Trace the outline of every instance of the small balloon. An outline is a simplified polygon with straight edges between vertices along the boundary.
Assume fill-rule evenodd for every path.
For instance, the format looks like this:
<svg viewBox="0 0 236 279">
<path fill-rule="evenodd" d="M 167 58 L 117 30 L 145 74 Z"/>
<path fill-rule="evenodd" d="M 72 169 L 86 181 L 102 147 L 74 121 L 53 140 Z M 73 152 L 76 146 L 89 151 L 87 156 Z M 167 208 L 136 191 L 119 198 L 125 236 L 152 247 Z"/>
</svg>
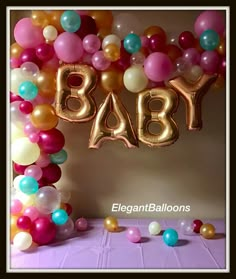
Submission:
<svg viewBox="0 0 236 279">
<path fill-rule="evenodd" d="M 17 220 L 17 226 L 19 229 L 26 230 L 30 229 L 31 225 L 31 219 L 27 216 L 20 216 Z"/>
<path fill-rule="evenodd" d="M 66 11 L 62 13 L 60 21 L 61 25 L 65 31 L 70 32 L 72 33 L 77 31 L 80 27 L 81 23 L 81 19 L 79 14 L 75 11 L 69 10 Z"/>
<path fill-rule="evenodd" d="M 104 50 L 107 45 L 113 44 L 117 46 L 119 49 L 121 46 L 121 40 L 118 36 L 114 34 L 111 34 L 105 37 L 104 38 L 102 42 L 102 49 Z"/>
<path fill-rule="evenodd" d="M 149 233 L 152 235 L 156 235 L 160 234 L 161 230 L 161 226 L 158 222 L 154 221 L 150 223 L 148 227 Z"/>
<path fill-rule="evenodd" d="M 212 224 L 206 223 L 208 224 L 203 224 L 200 229 L 200 233 L 204 238 L 209 239 L 214 238 L 215 234 L 215 228 Z"/>
<path fill-rule="evenodd" d="M 43 173 L 41 168 L 39 166 L 35 165 L 31 165 L 29 166 L 25 169 L 24 174 L 26 176 L 30 176 L 34 178 L 34 179 L 38 181 L 42 176 Z"/>
<path fill-rule="evenodd" d="M 62 164 L 66 161 L 68 156 L 66 151 L 63 149 L 58 152 L 53 154 L 50 154 L 50 159 L 52 163 L 57 164 Z"/>
<path fill-rule="evenodd" d="M 118 230 L 118 222 L 117 218 L 110 216 L 108 217 L 106 217 L 104 221 L 104 226 L 106 230 L 110 232 L 114 232 Z"/>
<path fill-rule="evenodd" d="M 52 221 L 57 225 L 63 225 L 67 222 L 69 217 L 68 216 L 67 212 L 65 210 L 61 209 L 55 209 L 57 210 L 53 211 L 52 216 Z"/>
<path fill-rule="evenodd" d="M 29 217 L 32 222 L 38 218 L 40 213 L 39 213 L 38 209 L 34 206 L 30 206 L 26 207 L 23 213 L 23 216 L 25 216 Z"/>
<path fill-rule="evenodd" d="M 30 233 L 26 232 L 20 232 L 16 234 L 13 240 L 13 246 L 22 251 L 25 250 L 29 249 L 32 244 L 32 237 Z"/>
<path fill-rule="evenodd" d="M 11 214 L 16 215 L 17 215 L 22 211 L 23 207 L 23 206 L 20 200 L 16 199 L 12 199 L 14 200 L 11 200 L 11 205 L 10 210 Z"/>
<path fill-rule="evenodd" d="M 139 51 L 141 47 L 141 40 L 139 36 L 135 34 L 131 33 L 129 34 L 124 38 L 124 42 L 123 42 L 125 50 L 129 53 L 135 53 Z"/>
<path fill-rule="evenodd" d="M 36 179 L 30 176 L 26 176 L 20 180 L 19 185 L 19 189 L 24 193 L 28 195 L 30 195 L 35 194 L 38 190 L 38 184 Z"/>
<path fill-rule="evenodd" d="M 57 38 L 58 34 L 58 33 L 57 29 L 53 26 L 52 25 L 48 25 L 44 27 L 43 31 L 43 35 L 45 39 L 49 41 L 53 41 Z"/>
<path fill-rule="evenodd" d="M 38 94 L 38 88 L 33 82 L 29 81 L 26 81 L 21 83 L 18 90 L 19 94 L 23 99 L 27 100 L 31 100 L 35 99 Z"/>
<path fill-rule="evenodd" d="M 103 51 L 104 55 L 105 58 L 109 61 L 113 62 L 117 61 L 120 57 L 120 48 L 116 45 L 114 44 L 110 44 L 106 46 Z"/>
<path fill-rule="evenodd" d="M 218 33 L 213 30 L 206 30 L 201 34 L 200 39 L 200 44 L 203 49 L 209 51 L 211 51 L 215 49 L 219 46 L 220 42 L 220 38 L 218 34 Z"/>
<path fill-rule="evenodd" d="M 107 93 L 113 92 L 116 93 L 116 94 L 121 92 L 124 87 L 123 82 L 123 72 L 120 70 L 113 68 L 111 68 L 101 72 L 100 79 L 100 85 L 103 90 Z"/>
<path fill-rule="evenodd" d="M 69 217 L 66 223 L 62 225 L 58 225 L 56 228 L 56 238 L 61 240 L 68 239 L 70 237 L 74 230 L 74 225 L 75 227 L 73 220 Z"/>
<path fill-rule="evenodd" d="M 129 227 L 126 234 L 127 239 L 131 242 L 136 243 L 140 242 L 141 238 L 141 234 L 140 230 L 136 227 Z"/>
<path fill-rule="evenodd" d="M 147 87 L 148 83 L 148 79 L 142 66 L 140 65 L 134 65 L 130 67 L 125 71 L 123 79 L 125 88 L 129 91 L 133 93 L 137 93 L 143 90 Z"/>
<path fill-rule="evenodd" d="M 202 227 L 203 223 L 201 220 L 197 219 L 195 219 L 194 221 L 193 219 L 193 224 L 194 232 L 196 233 L 200 233 L 201 225 Z"/>
<path fill-rule="evenodd" d="M 88 223 L 86 219 L 82 217 L 78 219 L 77 219 L 75 223 L 75 227 L 77 231 L 83 231 L 87 230 L 88 226 Z M 112 220 L 110 220 L 108 228 L 110 228 L 110 224 L 112 223 Z M 107 228 L 106 226 L 108 225 L 106 221 L 105 229 L 106 228 Z"/>
<path fill-rule="evenodd" d="M 169 246 L 175 246 L 178 240 L 178 235 L 177 231 L 171 228 L 164 230 L 163 239 L 164 243 Z"/>
</svg>

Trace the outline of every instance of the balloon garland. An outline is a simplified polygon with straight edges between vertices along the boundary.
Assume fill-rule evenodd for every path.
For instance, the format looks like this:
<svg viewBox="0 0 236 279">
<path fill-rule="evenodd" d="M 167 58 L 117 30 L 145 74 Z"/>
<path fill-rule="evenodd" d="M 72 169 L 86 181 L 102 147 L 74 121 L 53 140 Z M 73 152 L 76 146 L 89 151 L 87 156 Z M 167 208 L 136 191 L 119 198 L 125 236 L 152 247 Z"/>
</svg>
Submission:
<svg viewBox="0 0 236 279">
<path fill-rule="evenodd" d="M 186 106 L 186 121 L 188 130 L 198 130 L 202 128 L 201 111 L 201 99 L 214 82 L 221 84 L 226 75 L 225 21 L 218 11 L 204 11 L 197 18 L 194 25 L 195 35 L 187 30 L 180 34 L 176 43 L 168 43 L 166 32 L 159 26 L 151 26 L 141 31 L 138 21 L 132 14 L 122 13 L 115 16 L 109 11 L 38 11 L 32 11 L 31 18 L 23 18 L 16 23 L 14 30 L 15 43 L 11 44 L 10 53 L 11 79 L 10 83 L 11 143 L 11 157 L 15 174 L 11 195 L 11 241 L 19 250 L 26 250 L 35 245 L 45 245 L 56 239 L 67 239 L 74 230 L 74 223 L 70 216 L 72 208 L 69 203 L 70 193 L 58 190 L 54 185 L 61 177 L 60 165 L 67 161 L 67 154 L 64 149 L 65 139 L 63 133 L 56 128 L 60 118 L 70 122 L 85 122 L 94 120 L 89 141 L 89 148 L 100 148 L 105 140 L 121 140 L 129 148 L 138 147 L 139 141 L 152 147 L 158 147 L 170 145 L 178 139 L 179 132 L 173 116 L 178 108 L 179 95 L 184 99 Z M 124 88 L 137 95 L 137 130 L 135 131 L 128 112 L 119 98 L 119 94 Z M 98 85 L 108 95 L 98 109 L 93 95 Z M 156 121 L 162 128 L 160 134 L 154 135 L 149 130 L 149 124 Z M 106 122 L 111 112 L 117 117 L 117 127 L 110 127 Z M 87 229 L 87 221 L 81 217 L 76 223 L 77 230 Z M 155 100 L 161 101 L 162 107 L 159 111 L 151 110 L 150 103 Z M 69 99 L 80 101 L 80 107 L 76 109 L 70 108 Z M 141 237 L 137 229 L 137 239 L 131 241 L 135 242 Z"/>
</svg>

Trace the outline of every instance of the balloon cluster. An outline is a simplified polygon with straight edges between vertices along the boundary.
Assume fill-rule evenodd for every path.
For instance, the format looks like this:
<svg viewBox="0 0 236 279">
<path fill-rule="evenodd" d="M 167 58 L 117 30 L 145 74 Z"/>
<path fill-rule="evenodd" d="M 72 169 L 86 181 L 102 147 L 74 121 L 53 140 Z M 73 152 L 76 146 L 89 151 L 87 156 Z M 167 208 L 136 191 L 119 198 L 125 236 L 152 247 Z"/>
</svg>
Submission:
<svg viewBox="0 0 236 279">
<path fill-rule="evenodd" d="M 61 178 L 61 170 L 59 166 L 67 160 L 67 154 L 64 149 L 65 139 L 63 133 L 57 129 L 58 117 L 53 105 L 56 92 L 56 76 L 60 64 L 75 63 L 91 65 L 99 74 L 99 85 L 107 93 L 112 92 L 117 94 L 124 88 L 133 93 L 137 93 L 147 88 L 151 88 L 162 85 L 173 75 L 185 76 L 189 81 L 196 81 L 205 73 L 210 74 L 217 73 L 220 79 L 225 78 L 226 67 L 225 52 L 225 22 L 218 11 L 207 11 L 200 14 L 195 23 L 196 38 L 190 31 L 183 31 L 178 37 L 178 42 L 172 43 L 161 26 L 150 26 L 143 31 L 138 20 L 130 13 L 121 13 L 113 17 L 112 11 L 64 11 L 60 10 L 44 11 L 37 10 L 32 12 L 31 17 L 19 19 L 14 28 L 14 37 L 16 42 L 11 45 L 10 54 L 11 78 L 10 82 L 11 144 L 11 157 L 16 175 L 13 184 L 11 210 L 11 240 L 19 249 L 24 250 L 30 247 L 33 242 L 39 245 L 50 243 L 55 237 L 64 238 L 68 236 L 74 226 L 71 217 L 72 207 L 68 203 L 70 194 L 59 191 L 54 184 Z M 114 96 L 112 101 L 117 102 Z M 83 221 L 81 227 L 86 225 Z"/>
</svg>

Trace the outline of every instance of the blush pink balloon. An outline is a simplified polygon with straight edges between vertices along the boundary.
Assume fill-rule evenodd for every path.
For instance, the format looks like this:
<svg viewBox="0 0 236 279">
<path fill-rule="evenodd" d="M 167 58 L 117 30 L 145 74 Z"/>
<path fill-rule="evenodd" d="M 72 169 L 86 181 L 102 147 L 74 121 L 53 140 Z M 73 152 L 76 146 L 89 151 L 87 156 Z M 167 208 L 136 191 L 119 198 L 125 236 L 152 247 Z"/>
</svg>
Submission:
<svg viewBox="0 0 236 279">
<path fill-rule="evenodd" d="M 141 234 L 139 229 L 135 227 L 130 227 L 130 229 L 129 227 L 126 235 L 128 240 L 134 243 L 140 242 L 141 238 Z"/>
<path fill-rule="evenodd" d="M 11 57 L 13 58 L 10 58 L 10 65 L 11 69 L 18 68 L 20 67 L 21 63 L 20 59 L 15 57 Z"/>
<path fill-rule="evenodd" d="M 31 226 L 30 233 L 32 237 L 34 242 L 40 245 L 44 245 L 49 243 L 53 241 L 56 235 L 56 225 L 52 222 L 46 217 L 39 217 L 33 222 Z"/>
<path fill-rule="evenodd" d="M 31 18 L 24 18 L 20 20 L 19 20 L 15 26 L 14 31 L 14 37 L 16 41 L 21 47 L 26 48 L 34 48 L 40 44 L 44 42 L 43 31 L 42 33 L 42 28 L 39 27 L 32 24 L 32 22 Z"/>
<path fill-rule="evenodd" d="M 86 219 L 82 217 L 78 219 L 77 219 L 75 223 L 75 227 L 77 231 L 83 231 L 87 230 L 88 226 L 88 223 Z"/>
<path fill-rule="evenodd" d="M 88 34 L 90 35 L 85 36 L 83 40 L 83 45 L 84 49 L 87 53 L 91 53 L 92 54 L 96 52 L 100 49 L 101 45 L 101 42 L 97 35 L 92 34 Z"/>
<path fill-rule="evenodd" d="M 154 52 L 147 57 L 144 62 L 144 71 L 146 75 L 151 81 L 160 82 L 165 80 L 169 78 L 172 72 L 173 68 L 172 63 L 170 59 L 166 54 L 159 52 Z"/>
<path fill-rule="evenodd" d="M 224 34 L 225 28 L 225 21 L 222 15 L 219 11 L 215 11 L 214 10 L 210 11 L 205 11 L 200 14 L 197 18 L 194 25 L 194 30 L 198 37 L 206 30 L 210 29 L 213 30 L 219 34 L 220 36 Z"/>
<path fill-rule="evenodd" d="M 42 168 L 46 167 L 47 166 L 51 163 L 50 156 L 47 154 L 43 152 L 42 151 L 39 157 L 36 162 L 36 165 Z"/>
<path fill-rule="evenodd" d="M 39 216 L 39 212 L 37 208 L 33 206 L 28 206 L 30 207 L 27 207 L 24 211 L 23 215 L 26 216 L 28 216 L 31 220 L 32 221 L 36 220 Z"/>
<path fill-rule="evenodd" d="M 43 172 L 41 168 L 39 166 L 35 165 L 30 165 L 32 166 L 29 166 L 25 169 L 24 174 L 26 176 L 30 176 L 34 178 L 38 181 L 42 176 Z"/>
<path fill-rule="evenodd" d="M 11 214 L 16 214 L 20 213 L 23 207 L 23 206 L 20 200 L 17 199 L 13 199 L 11 202 L 11 206 L 10 208 Z"/>
<path fill-rule="evenodd" d="M 97 51 L 97 52 L 93 54 L 92 59 L 92 64 L 96 70 L 103 71 L 107 69 L 111 64 L 111 62 L 106 59 L 104 55 L 103 51 Z"/>
<path fill-rule="evenodd" d="M 83 47 L 82 42 L 78 35 L 74 33 L 66 32 L 62 32 L 56 39 L 54 43 L 54 47 L 55 51 L 56 54 L 59 59 L 67 63 L 74 63 L 78 61 L 82 57 L 83 53 Z"/>
<path fill-rule="evenodd" d="M 189 62 L 193 65 L 199 64 L 200 60 L 200 53 L 196 50 L 198 49 L 192 48 L 188 48 L 190 49 L 186 49 L 183 53 L 183 56 L 181 56 L 185 59 L 184 60 Z"/>
</svg>

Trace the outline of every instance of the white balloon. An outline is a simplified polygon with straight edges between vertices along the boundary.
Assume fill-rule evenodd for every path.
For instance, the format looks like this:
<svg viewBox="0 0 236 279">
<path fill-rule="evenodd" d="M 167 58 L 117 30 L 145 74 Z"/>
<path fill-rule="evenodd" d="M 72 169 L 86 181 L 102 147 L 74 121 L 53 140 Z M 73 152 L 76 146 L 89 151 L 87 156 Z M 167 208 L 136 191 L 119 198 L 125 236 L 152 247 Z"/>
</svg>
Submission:
<svg viewBox="0 0 236 279">
<path fill-rule="evenodd" d="M 11 76 L 10 91 L 15 94 L 18 95 L 18 90 L 21 83 L 25 81 L 34 81 L 34 77 L 32 75 L 26 76 L 23 72 L 21 68 L 16 68 L 12 70 L 11 71 Z"/>
<path fill-rule="evenodd" d="M 31 141 L 27 138 L 29 137 L 23 137 L 15 140 L 11 145 L 11 157 L 14 162 L 21 165 L 28 165 L 32 164 L 39 158 L 40 154 L 40 149 L 38 145 L 38 144 L 30 142 Z"/>
<path fill-rule="evenodd" d="M 143 67 L 139 65 L 133 65 L 126 70 L 123 77 L 124 85 L 128 91 L 135 93 L 137 93 L 143 90 L 147 87 L 148 83 L 148 79 L 146 75 L 145 74 Z"/>
<path fill-rule="evenodd" d="M 32 206 L 36 205 L 35 204 L 35 194 L 31 195 L 24 194 L 23 192 L 19 191 L 16 196 L 18 200 L 19 199 L 25 207 Z"/>
<path fill-rule="evenodd" d="M 67 222 L 63 225 L 61 225 L 57 226 L 56 238 L 59 239 L 66 239 L 70 237 L 74 230 L 74 224 L 73 220 L 69 217 Z"/>
<path fill-rule="evenodd" d="M 32 244 L 32 235 L 31 237 L 30 233 L 26 232 L 20 232 L 16 234 L 13 239 L 13 244 L 17 249 L 22 250 L 27 250 Z"/>
<path fill-rule="evenodd" d="M 58 33 L 57 29 L 53 26 L 51 25 L 46 26 L 43 30 L 43 35 L 46 40 L 50 41 L 54 41 L 57 37 Z"/>
<path fill-rule="evenodd" d="M 107 45 L 112 44 L 113 44 L 117 45 L 120 49 L 121 45 L 121 40 L 118 36 L 114 34 L 109 34 L 111 35 L 107 35 L 103 40 L 102 45 L 102 49 L 104 49 Z"/>
<path fill-rule="evenodd" d="M 161 231 L 161 226 L 158 222 L 154 221 L 150 223 L 148 227 L 149 233 L 152 235 L 158 235 Z"/>
<path fill-rule="evenodd" d="M 13 185 L 16 190 L 19 191 L 20 191 L 19 186 L 19 182 L 20 184 L 21 179 L 25 177 L 25 175 L 19 175 L 15 177 L 13 181 Z"/>
</svg>

